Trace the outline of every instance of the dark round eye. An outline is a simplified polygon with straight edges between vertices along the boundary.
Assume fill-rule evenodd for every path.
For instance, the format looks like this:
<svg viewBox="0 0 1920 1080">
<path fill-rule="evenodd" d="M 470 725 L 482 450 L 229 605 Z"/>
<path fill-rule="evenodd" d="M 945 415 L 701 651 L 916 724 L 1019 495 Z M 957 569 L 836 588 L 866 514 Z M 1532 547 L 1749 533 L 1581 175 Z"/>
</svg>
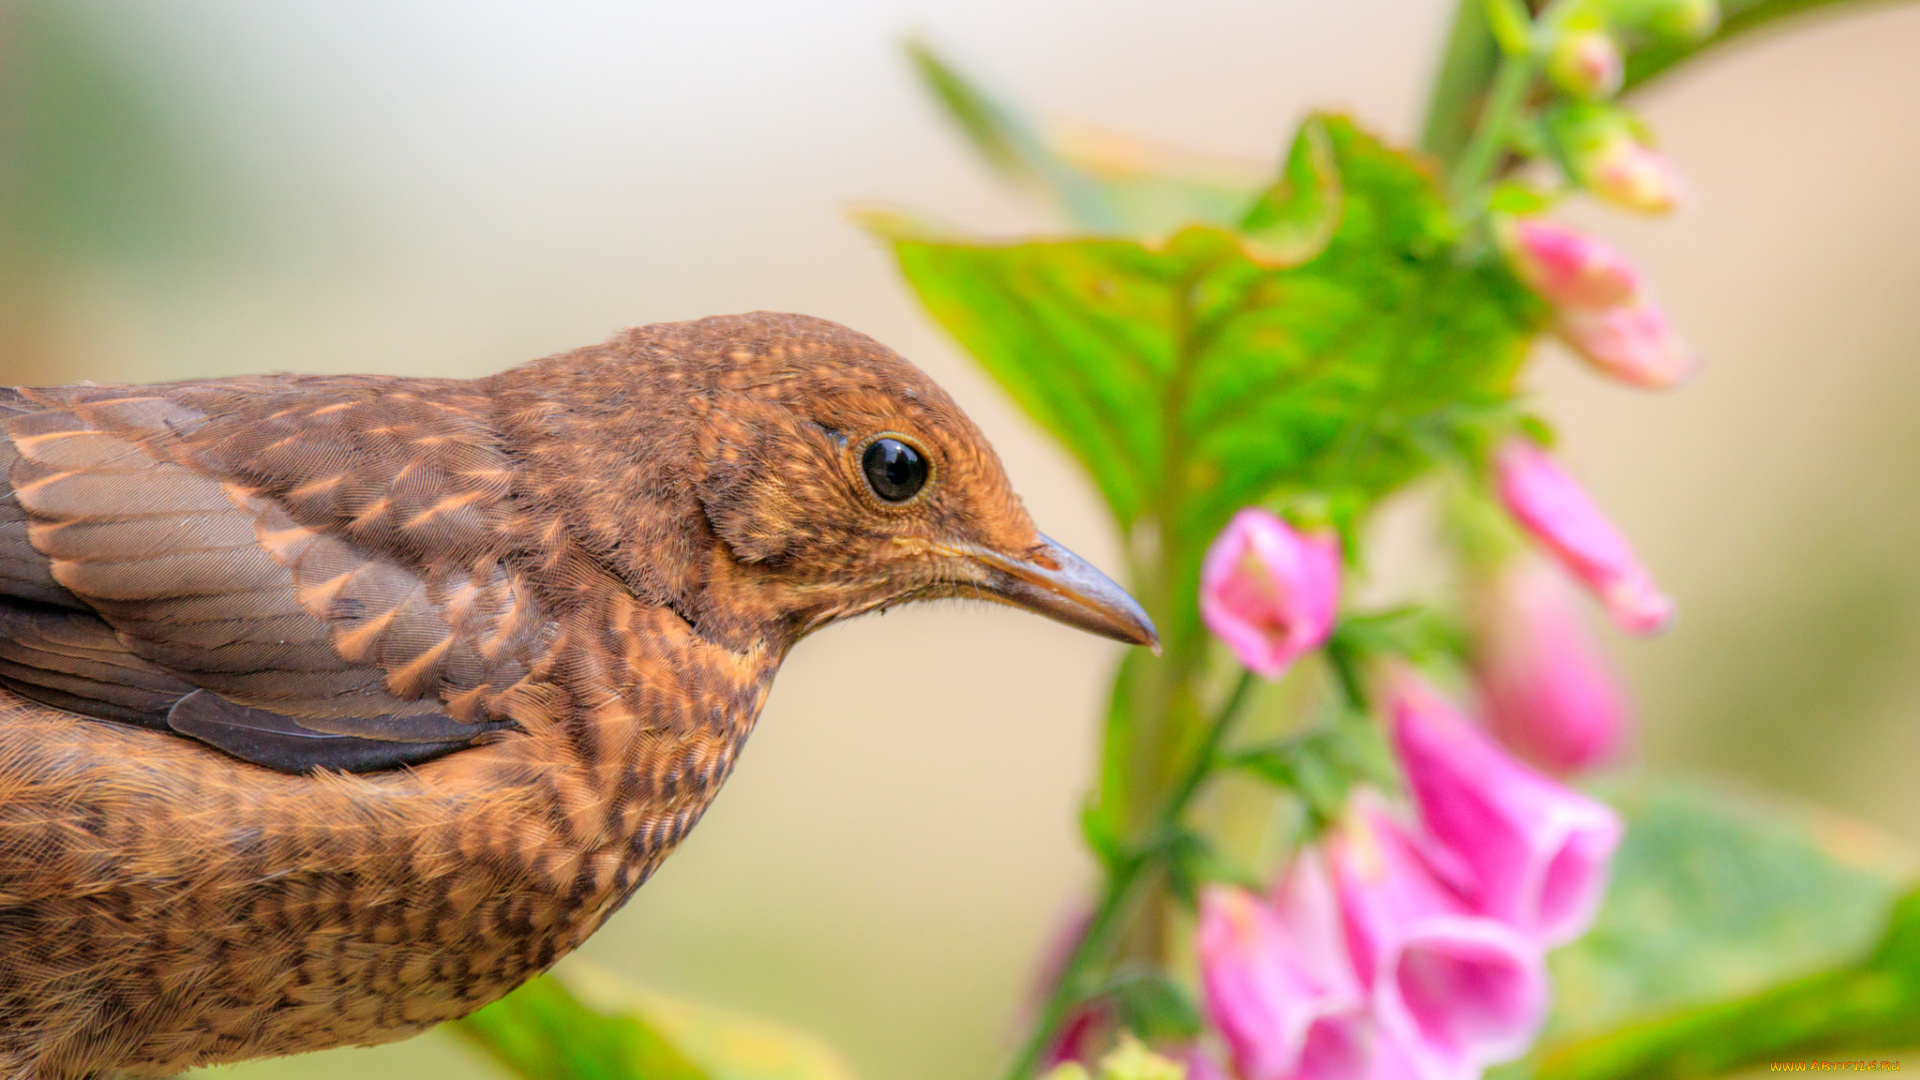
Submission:
<svg viewBox="0 0 1920 1080">
<path fill-rule="evenodd" d="M 903 502 L 913 497 L 925 484 L 928 474 L 928 466 L 924 457 L 912 447 L 897 439 L 881 438 L 870 444 L 863 454 L 863 470 L 872 489 L 879 498 L 889 502 Z"/>
</svg>

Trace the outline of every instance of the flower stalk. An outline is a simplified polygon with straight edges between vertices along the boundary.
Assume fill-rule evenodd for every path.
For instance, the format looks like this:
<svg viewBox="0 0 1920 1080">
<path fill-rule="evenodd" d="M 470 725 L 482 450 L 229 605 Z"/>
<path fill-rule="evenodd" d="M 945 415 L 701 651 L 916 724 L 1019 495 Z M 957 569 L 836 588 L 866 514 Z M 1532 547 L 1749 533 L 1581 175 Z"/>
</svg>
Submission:
<svg viewBox="0 0 1920 1080">
<path fill-rule="evenodd" d="M 1145 841 L 1108 862 L 1100 896 L 1092 915 L 1061 968 L 1059 976 L 1038 1011 L 1033 1027 L 1006 1074 L 1007 1080 L 1026 1080 L 1039 1067 L 1071 1011 L 1087 997 L 1094 973 L 1107 961 L 1112 943 L 1141 886 L 1156 870 L 1163 869 L 1172 841 L 1179 835 L 1186 812 L 1214 770 L 1228 735 L 1243 716 L 1258 680 L 1251 671 L 1243 671 L 1205 730 L 1205 735 L 1159 808 L 1154 824 Z"/>
</svg>

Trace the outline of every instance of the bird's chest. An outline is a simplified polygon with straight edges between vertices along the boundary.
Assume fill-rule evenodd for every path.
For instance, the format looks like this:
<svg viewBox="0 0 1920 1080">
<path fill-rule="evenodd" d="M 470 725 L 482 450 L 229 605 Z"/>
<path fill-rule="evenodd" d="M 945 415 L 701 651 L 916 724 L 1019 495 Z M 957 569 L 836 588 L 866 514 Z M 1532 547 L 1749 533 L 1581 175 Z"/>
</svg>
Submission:
<svg viewBox="0 0 1920 1080">
<path fill-rule="evenodd" d="M 326 948 L 303 950 L 316 986 L 326 986 L 334 1016 L 317 1027 L 295 1021 L 314 1045 L 383 1040 L 466 1014 L 544 970 L 578 946 L 625 903 L 694 827 L 731 772 L 767 694 L 772 671 L 730 666 L 730 658 L 682 654 L 672 680 L 655 666 L 623 666 L 624 685 L 598 687 L 599 707 L 579 709 L 566 724 L 539 733 L 487 769 L 477 760 L 466 769 L 484 774 L 475 784 L 498 792 L 447 832 L 452 842 L 420 848 L 379 873 L 394 885 L 354 918 L 351 934 L 383 954 L 379 963 L 347 973 L 325 961 Z"/>
</svg>

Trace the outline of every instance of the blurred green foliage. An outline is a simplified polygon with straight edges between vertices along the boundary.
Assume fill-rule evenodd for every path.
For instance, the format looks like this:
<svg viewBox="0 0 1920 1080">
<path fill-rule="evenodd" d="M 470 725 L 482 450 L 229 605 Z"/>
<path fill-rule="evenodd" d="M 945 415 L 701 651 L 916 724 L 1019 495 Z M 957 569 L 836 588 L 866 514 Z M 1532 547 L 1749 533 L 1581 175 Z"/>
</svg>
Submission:
<svg viewBox="0 0 1920 1080">
<path fill-rule="evenodd" d="M 564 976 L 549 975 L 530 982 L 498 1002 L 450 1026 L 515 1073 L 530 1080 L 852 1080 L 852 1071 L 835 1052 L 810 1036 L 773 1023 L 651 993 L 576 960 Z"/>
<path fill-rule="evenodd" d="M 7 0 L 0 9 L 0 183 L 0 258 L 11 264 L 132 259 L 177 253 L 203 224 L 211 201 L 184 119 L 165 94 L 164 82 L 115 51 L 113 38 L 93 22 L 110 14 L 89 6 L 45 0 Z"/>
<path fill-rule="evenodd" d="M 1531 1059 L 1502 1071 L 1506 1080 L 1623 1080 L 1630 1077 L 1709 1076 L 1780 1060 L 1861 1056 L 1920 1043 L 1920 895 L 1903 897 L 1915 871 L 1913 856 L 1858 825 L 1821 810 L 1689 782 L 1667 781 L 1609 792 L 1631 823 L 1602 918 L 1591 933 L 1551 958 L 1558 1002 L 1548 1033 Z"/>
</svg>

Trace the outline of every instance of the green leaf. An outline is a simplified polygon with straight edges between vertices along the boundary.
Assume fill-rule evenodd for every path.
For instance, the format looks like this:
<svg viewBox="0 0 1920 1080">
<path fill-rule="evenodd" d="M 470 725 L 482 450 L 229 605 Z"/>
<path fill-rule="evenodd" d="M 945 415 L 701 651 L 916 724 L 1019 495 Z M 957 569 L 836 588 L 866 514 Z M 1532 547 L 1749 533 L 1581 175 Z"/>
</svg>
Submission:
<svg viewBox="0 0 1920 1080">
<path fill-rule="evenodd" d="M 1863 8 L 1870 6 L 1867 0 L 1721 0 L 1722 17 L 1716 31 L 1703 42 L 1671 40 L 1659 41 L 1644 49 L 1636 49 L 1628 58 L 1625 87 L 1632 89 L 1658 78 L 1689 60 L 1758 29 L 1783 19 L 1820 11 L 1844 7 Z"/>
<path fill-rule="evenodd" d="M 1534 1060 L 1512 1071 L 1563 1080 L 1610 1080 L 1615 1077 L 1710 1075 L 1748 1064 L 1846 1049 L 1867 1050 L 1910 1044 L 1920 1033 L 1920 946 L 1920 910 L 1909 900 L 1876 951 L 1874 947 L 1914 866 L 1911 856 L 1860 826 L 1816 809 L 1737 795 L 1699 783 L 1667 780 L 1609 795 L 1630 819 L 1606 905 L 1593 932 L 1551 958 L 1557 998 L 1554 1016 Z"/>
<path fill-rule="evenodd" d="M 1018 188 L 1040 192 L 1055 203 L 1076 227 L 1099 233 L 1158 234 L 1191 220 L 1227 225 L 1238 218 L 1259 175 L 1256 170 L 1158 146 L 1130 136 L 1085 126 L 1054 126 L 1049 132 L 968 76 L 921 38 L 907 42 L 908 57 L 923 85 L 991 169 Z"/>
<path fill-rule="evenodd" d="M 1377 783 L 1390 787 L 1398 783 L 1391 760 L 1376 727 L 1360 718 L 1349 719 L 1284 740 L 1243 749 L 1228 760 L 1230 765 L 1297 796 L 1307 811 L 1311 822 L 1323 823 L 1335 820 L 1346 803 L 1349 791 L 1357 784 Z"/>
<path fill-rule="evenodd" d="M 1340 218 L 1342 193 L 1339 172 L 1324 119 L 1312 116 L 1302 125 L 1285 162 L 1281 178 L 1257 198 L 1238 224 L 1248 253 L 1269 266 L 1288 266 L 1302 263 L 1319 254 L 1331 240 Z"/>
<path fill-rule="evenodd" d="M 637 1015 L 605 1015 L 580 1002 L 556 977 L 534 979 L 499 1001 L 455 1023 L 453 1028 L 515 1073 L 530 1080 L 716 1080 L 716 1076 L 697 1067 L 648 1022 Z"/>
<path fill-rule="evenodd" d="M 1019 179 L 1038 179 L 1044 168 L 1041 158 L 1047 153 L 1023 119 L 964 76 L 923 39 L 914 38 L 905 43 L 908 57 L 923 85 L 989 165 L 997 171 Z"/>
<path fill-rule="evenodd" d="M 1858 1071 L 1898 1071 L 1899 1064 L 1867 1055 L 1920 1045 L 1920 893 L 1911 893 L 1897 904 L 1881 943 L 1862 962 L 1810 975 L 1747 997 L 1696 1008 L 1630 1026 L 1610 1034 L 1559 1046 L 1544 1056 L 1534 1074 L 1542 1080 L 1665 1080 L 1718 1075 L 1780 1061 L 1835 1060 L 1872 1066 Z"/>
<path fill-rule="evenodd" d="M 1333 167 L 1339 189 L 1338 225 L 1320 253 L 1300 266 L 1266 266 L 1266 249 L 1222 229 L 1194 225 L 1158 245 L 1099 238 L 984 245 L 889 235 L 905 274 L 933 315 L 964 344 L 1015 399 L 1080 457 L 1124 529 L 1150 518 L 1175 574 L 1166 594 L 1148 597 L 1165 635 L 1194 628 L 1192 589 L 1203 544 L 1238 507 L 1293 493 L 1374 500 L 1419 474 L 1435 453 L 1445 453 L 1477 410 L 1507 401 L 1512 378 L 1543 311 L 1494 259 L 1468 257 L 1458 246 L 1432 178 L 1414 159 L 1384 146 L 1342 118 L 1317 118 L 1288 161 L 1312 163 L 1321 129 Z M 1309 185 L 1313 198 L 1328 198 L 1330 180 Z"/>
<path fill-rule="evenodd" d="M 1141 966 L 1129 966 L 1114 974 L 1102 989 L 1093 996 L 1105 1001 L 1114 1009 L 1114 1023 L 1120 1028 L 1134 1033 L 1149 1043 L 1186 1042 L 1196 1038 L 1205 1026 L 1199 1008 L 1187 990 L 1161 969 Z"/>
<path fill-rule="evenodd" d="M 852 1080 L 853 1073 L 841 1057 L 818 1039 L 773 1023 L 649 992 L 577 960 L 568 961 L 565 976 L 550 975 L 534 980 L 494 1004 L 454 1024 L 455 1030 L 527 1080 Z"/>
</svg>

